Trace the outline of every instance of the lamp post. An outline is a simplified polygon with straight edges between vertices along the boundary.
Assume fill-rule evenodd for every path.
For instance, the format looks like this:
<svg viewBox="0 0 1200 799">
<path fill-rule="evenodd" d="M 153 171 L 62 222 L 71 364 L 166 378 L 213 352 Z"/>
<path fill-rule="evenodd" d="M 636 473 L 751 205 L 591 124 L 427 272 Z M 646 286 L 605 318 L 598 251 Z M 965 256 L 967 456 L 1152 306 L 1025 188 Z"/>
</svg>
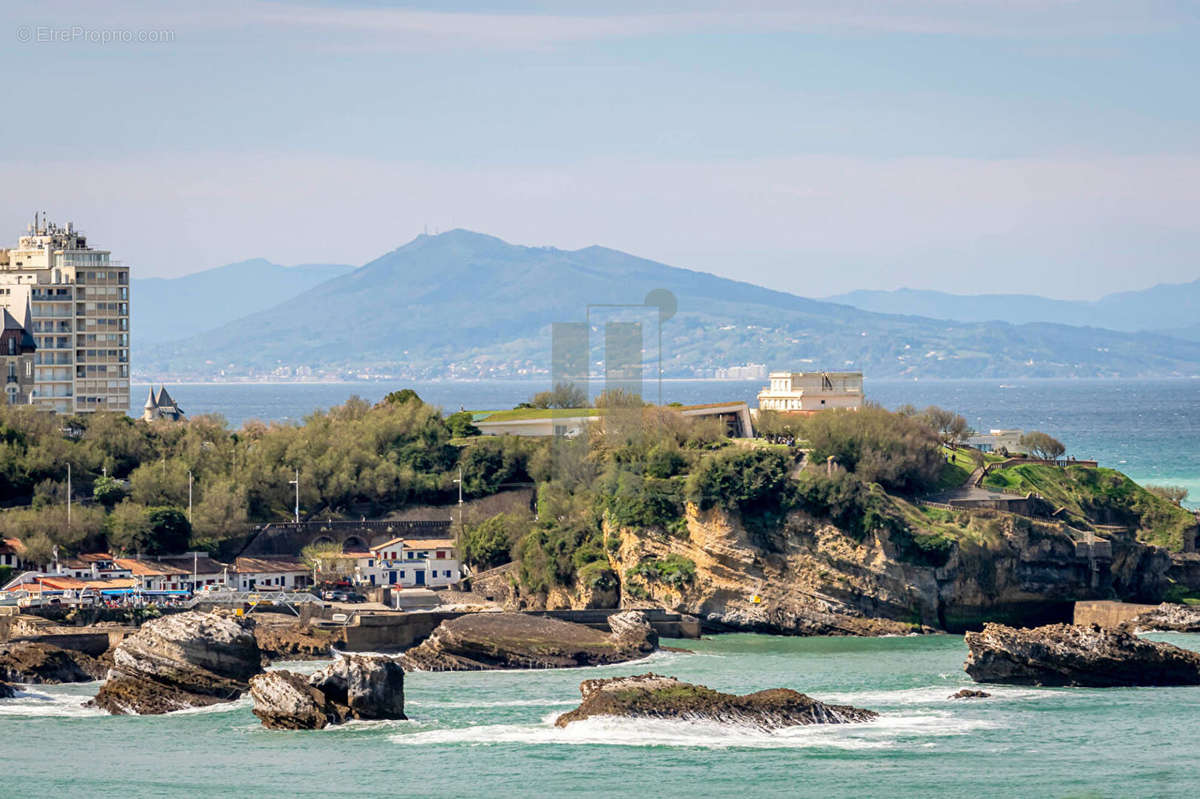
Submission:
<svg viewBox="0 0 1200 799">
<path fill-rule="evenodd" d="M 299 470 L 297 467 L 295 473 L 295 479 L 290 481 L 289 484 L 293 484 L 295 487 L 294 523 L 299 524 L 300 520 L 300 495 Z"/>
<path fill-rule="evenodd" d="M 190 469 L 188 472 L 188 521 L 190 526 L 192 523 L 193 499 L 193 474 Z"/>
<path fill-rule="evenodd" d="M 67 525 L 70 529 L 72 516 L 71 505 L 72 481 L 72 474 L 70 461 L 67 464 Z"/>
</svg>

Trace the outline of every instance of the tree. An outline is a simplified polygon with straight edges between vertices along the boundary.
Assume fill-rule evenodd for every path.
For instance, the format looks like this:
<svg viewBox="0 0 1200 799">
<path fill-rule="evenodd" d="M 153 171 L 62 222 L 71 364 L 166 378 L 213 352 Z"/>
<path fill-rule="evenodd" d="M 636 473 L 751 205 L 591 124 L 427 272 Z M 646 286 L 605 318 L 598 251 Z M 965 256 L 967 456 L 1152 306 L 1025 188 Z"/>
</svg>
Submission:
<svg viewBox="0 0 1200 799">
<path fill-rule="evenodd" d="M 500 513 L 485 520 L 478 524 L 467 526 L 463 538 L 463 553 L 465 561 L 482 569 L 489 569 L 511 561 L 511 550 L 520 533 L 517 521 L 511 514 Z"/>
<path fill-rule="evenodd" d="M 170 554 L 181 553 L 187 550 L 191 537 L 191 527 L 184 513 L 176 507 L 152 507 L 147 509 L 151 531 L 151 541 L 147 551 L 151 554 Z"/>
<path fill-rule="evenodd" d="M 1183 501 L 1187 499 L 1189 491 L 1185 487 L 1174 485 L 1156 485 L 1148 484 L 1143 487 L 1151 493 L 1169 501 L 1177 505 L 1181 505 Z"/>
<path fill-rule="evenodd" d="M 331 580 L 335 581 L 352 576 L 355 569 L 355 560 L 345 557 L 340 546 L 331 542 L 319 542 L 304 547 L 301 551 L 301 561 L 317 574 L 318 580 Z"/>
<path fill-rule="evenodd" d="M 145 505 L 167 505 L 186 506 L 188 497 L 188 465 L 178 458 L 163 458 L 157 461 L 146 462 L 134 469 L 130 476 L 130 495 L 135 502 Z"/>
<path fill-rule="evenodd" d="M 420 404 L 422 401 L 418 394 L 412 389 L 405 388 L 397 391 L 391 392 L 384 397 L 383 403 L 394 405 L 403 405 L 414 400 Z"/>
<path fill-rule="evenodd" d="M 915 416 L 937 433 L 942 443 L 952 447 L 965 440 L 970 436 L 972 432 L 966 420 L 963 416 L 937 406 L 930 406 Z M 902 412 L 901 415 L 911 415 Z"/>
<path fill-rule="evenodd" d="M 149 542 L 151 528 L 146 506 L 126 499 L 115 506 L 107 518 L 105 524 L 110 549 L 125 553 L 134 554 L 142 552 Z"/>
<path fill-rule="evenodd" d="M 461 411 L 453 414 L 446 419 L 446 424 L 453 436 L 459 438 L 477 436 L 481 434 L 481 430 L 473 424 L 473 418 L 471 413 L 465 411 Z"/>
<path fill-rule="evenodd" d="M 1035 457 L 1046 460 L 1055 460 L 1063 455 L 1066 450 L 1065 446 L 1055 438 L 1043 432 L 1037 431 L 1032 431 L 1021 436 L 1020 443 Z"/>
<path fill-rule="evenodd" d="M 564 409 L 584 408 L 588 406 L 588 398 L 584 390 L 569 382 L 561 382 L 556 384 L 552 390 L 540 392 L 534 395 L 529 404 L 534 408 L 549 409 L 547 408 Z"/>
<path fill-rule="evenodd" d="M 598 395 L 594 403 L 596 408 L 621 409 L 642 408 L 645 404 L 640 395 L 618 388 L 605 391 Z"/>
<path fill-rule="evenodd" d="M 183 512 L 173 507 L 148 507 L 132 501 L 125 500 L 113 508 L 106 521 L 106 527 L 110 547 L 127 553 L 148 554 L 174 554 L 186 551 L 191 538 L 191 528 Z"/>
<path fill-rule="evenodd" d="M 199 502 L 194 507 L 193 523 L 195 532 L 203 537 L 220 540 L 232 537 L 245 531 L 247 522 L 247 500 L 245 488 L 230 479 L 218 479 L 202 486 Z"/>
<path fill-rule="evenodd" d="M 93 487 L 93 497 L 105 507 L 110 509 L 127 496 L 127 492 L 120 481 L 110 476 L 104 475 L 95 481 Z"/>
</svg>

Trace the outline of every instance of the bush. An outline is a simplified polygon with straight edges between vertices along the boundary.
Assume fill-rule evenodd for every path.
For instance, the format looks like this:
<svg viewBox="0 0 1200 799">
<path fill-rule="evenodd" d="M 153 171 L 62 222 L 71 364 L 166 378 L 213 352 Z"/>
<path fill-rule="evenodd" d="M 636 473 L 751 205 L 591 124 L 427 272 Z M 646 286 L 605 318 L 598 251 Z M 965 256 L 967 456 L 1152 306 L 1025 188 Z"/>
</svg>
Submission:
<svg viewBox="0 0 1200 799">
<path fill-rule="evenodd" d="M 641 561 L 638 565 L 627 570 L 626 574 L 627 578 L 639 577 L 648 582 L 658 582 L 679 590 L 692 583 L 695 577 L 696 570 L 695 563 L 689 559 L 677 554 L 671 554 L 662 559 L 650 558 Z"/>
<path fill-rule="evenodd" d="M 745 514 L 765 509 L 776 509 L 787 501 L 789 475 L 794 463 L 789 456 L 776 450 L 759 449 L 721 452 L 702 460 L 686 482 L 686 499 L 702 509 L 717 507 Z"/>
<path fill-rule="evenodd" d="M 473 423 L 473 417 L 471 413 L 464 411 L 459 411 L 446 418 L 446 424 L 452 435 L 457 438 L 478 436 L 482 433 Z"/>
<path fill-rule="evenodd" d="M 937 434 L 916 417 L 893 413 L 878 407 L 868 406 L 857 411 L 833 410 L 815 414 L 804 421 L 804 435 L 811 448 L 810 458 L 819 466 L 832 457 L 837 464 L 866 481 L 878 483 L 888 490 L 911 494 L 929 490 L 937 486 L 945 464 Z"/>
<path fill-rule="evenodd" d="M 489 569 L 511 562 L 511 552 L 519 533 L 518 521 L 509 514 L 500 513 L 474 525 L 468 525 L 463 535 L 463 555 L 465 560 L 472 565 L 484 569 Z"/>
<path fill-rule="evenodd" d="M 120 481 L 106 475 L 95 480 L 93 487 L 93 497 L 105 507 L 110 509 L 128 495 Z"/>
</svg>

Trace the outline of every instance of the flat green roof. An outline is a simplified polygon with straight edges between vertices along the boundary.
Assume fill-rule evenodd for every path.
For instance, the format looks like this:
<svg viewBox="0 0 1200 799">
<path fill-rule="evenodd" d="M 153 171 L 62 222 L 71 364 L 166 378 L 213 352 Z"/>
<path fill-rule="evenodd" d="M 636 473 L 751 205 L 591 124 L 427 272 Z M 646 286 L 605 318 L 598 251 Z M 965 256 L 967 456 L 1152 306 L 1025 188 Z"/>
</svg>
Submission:
<svg viewBox="0 0 1200 799">
<path fill-rule="evenodd" d="M 473 420 L 491 422 L 532 420 L 556 418 L 584 418 L 600 416 L 606 414 L 606 409 L 587 408 L 573 409 L 554 409 L 518 408 L 518 409 L 487 411 L 471 411 Z"/>
</svg>

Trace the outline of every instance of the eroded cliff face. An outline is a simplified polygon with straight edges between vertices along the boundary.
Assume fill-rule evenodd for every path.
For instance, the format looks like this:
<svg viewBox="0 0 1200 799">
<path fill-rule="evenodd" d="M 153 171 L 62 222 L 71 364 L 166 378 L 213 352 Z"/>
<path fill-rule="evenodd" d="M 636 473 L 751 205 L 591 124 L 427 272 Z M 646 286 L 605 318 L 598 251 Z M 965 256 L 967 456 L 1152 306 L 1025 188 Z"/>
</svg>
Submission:
<svg viewBox="0 0 1200 799">
<path fill-rule="evenodd" d="M 685 536 L 629 529 L 605 531 L 620 543 L 609 556 L 621 582 L 621 606 L 628 607 L 650 604 L 698 616 L 707 627 L 793 634 L 894 634 L 933 628 L 957 632 L 993 620 L 1032 624 L 1069 619 L 1072 601 L 1099 597 L 1142 598 L 1161 590 L 1170 561 L 1166 552 L 1128 540 L 1113 541 L 1113 561 L 1098 563 L 1094 583 L 1090 560 L 1077 555 L 1075 541 L 1055 524 L 995 513 L 992 534 L 954 544 L 943 566 L 924 563 L 881 530 L 858 541 L 830 523 L 797 511 L 782 524 L 752 537 L 737 519 L 719 510 L 701 511 L 689 507 Z M 673 555 L 696 564 L 691 580 L 667 581 L 640 576 L 634 572 L 644 561 L 664 562 Z"/>
</svg>

